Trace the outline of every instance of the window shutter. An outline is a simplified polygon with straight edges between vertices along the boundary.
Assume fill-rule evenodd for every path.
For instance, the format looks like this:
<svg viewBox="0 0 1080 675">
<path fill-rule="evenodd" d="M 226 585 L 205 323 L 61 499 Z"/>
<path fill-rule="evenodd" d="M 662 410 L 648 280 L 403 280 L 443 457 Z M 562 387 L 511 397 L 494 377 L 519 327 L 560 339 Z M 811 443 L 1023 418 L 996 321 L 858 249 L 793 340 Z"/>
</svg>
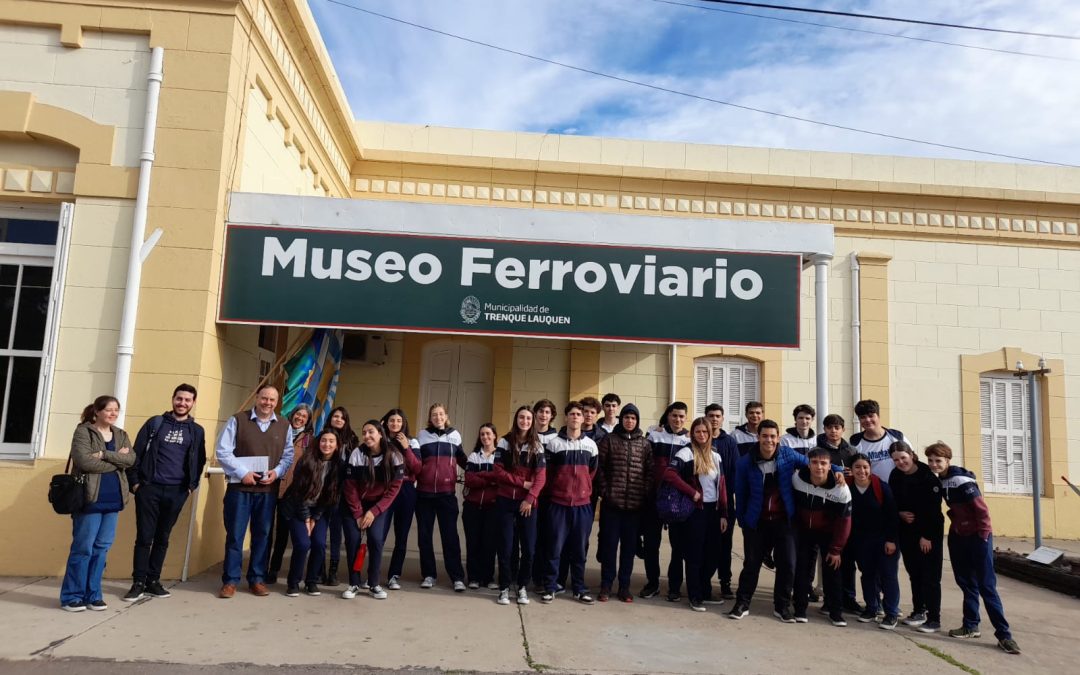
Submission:
<svg viewBox="0 0 1080 675">
<path fill-rule="evenodd" d="M 980 432 L 982 479 L 985 487 L 993 486 L 996 482 L 994 471 L 993 437 L 992 418 L 992 383 L 984 379 L 980 381 Z"/>
<path fill-rule="evenodd" d="M 694 406 L 695 410 L 698 415 L 703 415 L 705 406 L 711 402 L 709 394 L 710 386 L 710 369 L 708 366 L 698 365 L 695 368 L 695 401 Z"/>
</svg>

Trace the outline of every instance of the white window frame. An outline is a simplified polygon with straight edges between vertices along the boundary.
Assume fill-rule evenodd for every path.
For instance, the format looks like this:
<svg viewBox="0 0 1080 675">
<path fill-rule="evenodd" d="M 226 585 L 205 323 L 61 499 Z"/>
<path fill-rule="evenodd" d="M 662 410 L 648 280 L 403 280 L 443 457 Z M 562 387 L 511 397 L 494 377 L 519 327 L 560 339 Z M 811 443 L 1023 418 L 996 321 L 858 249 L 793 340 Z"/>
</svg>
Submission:
<svg viewBox="0 0 1080 675">
<path fill-rule="evenodd" d="M 711 403 L 718 403 L 723 406 L 725 413 L 725 429 L 730 432 L 734 427 L 743 423 L 745 404 L 752 400 L 761 400 L 761 363 L 752 360 L 738 357 L 702 357 L 694 360 L 694 416 L 702 415 L 705 407 Z M 737 393 L 732 392 L 733 376 L 737 372 L 739 384 Z M 714 379 L 718 372 L 723 374 L 721 383 L 717 384 Z M 753 386 L 747 387 L 747 382 L 752 382 Z"/>
<path fill-rule="evenodd" d="M 1032 489 L 1030 431 L 1030 418 L 1028 394 L 1028 381 L 1006 372 L 989 372 L 980 374 L 980 460 L 983 489 L 986 493 L 1031 495 Z M 1041 409 L 1038 386 L 1036 382 L 1036 410 Z"/>
<path fill-rule="evenodd" d="M 42 456 L 44 452 L 48 416 L 47 412 L 51 402 L 52 387 L 59 322 L 74 207 L 70 202 L 53 206 L 21 205 L 14 204 L 0 205 L 0 217 L 39 220 L 58 221 L 57 241 L 55 245 L 15 244 L 0 243 L 0 254 L 6 263 L 48 266 L 52 268 L 50 304 L 47 316 L 35 406 L 35 416 L 30 443 L 0 443 L 0 460 L 31 460 Z M 12 355 L 38 355 L 36 351 Z"/>
</svg>

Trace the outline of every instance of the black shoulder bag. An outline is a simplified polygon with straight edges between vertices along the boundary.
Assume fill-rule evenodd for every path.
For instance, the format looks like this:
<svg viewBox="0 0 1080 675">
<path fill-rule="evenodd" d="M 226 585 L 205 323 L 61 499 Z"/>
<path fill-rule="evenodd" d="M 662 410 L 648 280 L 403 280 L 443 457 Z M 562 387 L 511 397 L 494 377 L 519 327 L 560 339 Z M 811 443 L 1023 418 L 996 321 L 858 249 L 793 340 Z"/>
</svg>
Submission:
<svg viewBox="0 0 1080 675">
<path fill-rule="evenodd" d="M 85 491 L 86 477 L 82 474 L 74 476 L 71 472 L 72 459 L 69 457 L 65 473 L 53 475 L 49 485 L 48 499 L 57 514 L 67 515 L 80 512 L 85 504 Z"/>
</svg>

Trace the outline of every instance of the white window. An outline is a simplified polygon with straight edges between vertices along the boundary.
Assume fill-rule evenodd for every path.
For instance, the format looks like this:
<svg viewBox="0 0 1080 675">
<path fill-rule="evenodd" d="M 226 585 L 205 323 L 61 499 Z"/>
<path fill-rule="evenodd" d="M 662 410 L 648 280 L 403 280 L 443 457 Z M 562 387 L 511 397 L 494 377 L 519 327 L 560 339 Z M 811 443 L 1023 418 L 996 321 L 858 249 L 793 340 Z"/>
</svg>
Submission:
<svg viewBox="0 0 1080 675">
<path fill-rule="evenodd" d="M 980 410 L 982 477 L 985 492 L 1030 494 L 1032 483 L 1031 469 L 1030 422 L 1027 380 L 1003 374 L 983 374 L 980 379 Z"/>
<path fill-rule="evenodd" d="M 745 404 L 750 401 L 760 401 L 760 367 L 756 362 L 735 358 L 705 358 L 695 360 L 695 395 L 694 408 L 695 416 L 703 415 L 705 406 L 712 403 L 719 403 L 725 409 L 725 427 L 729 432 L 736 426 L 742 424 Z"/>
</svg>

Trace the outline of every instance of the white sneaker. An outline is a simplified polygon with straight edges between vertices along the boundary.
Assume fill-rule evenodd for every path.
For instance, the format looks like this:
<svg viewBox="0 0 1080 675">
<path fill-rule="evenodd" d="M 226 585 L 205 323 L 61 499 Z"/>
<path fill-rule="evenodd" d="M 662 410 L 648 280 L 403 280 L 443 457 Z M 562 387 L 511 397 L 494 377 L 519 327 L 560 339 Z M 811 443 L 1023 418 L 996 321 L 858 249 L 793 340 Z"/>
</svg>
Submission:
<svg viewBox="0 0 1080 675">
<path fill-rule="evenodd" d="M 351 585 L 340 594 L 343 599 L 351 599 L 355 598 L 360 591 L 360 587 L 356 585 Z"/>
<path fill-rule="evenodd" d="M 499 584 L 496 582 L 492 581 L 487 584 L 487 589 L 490 590 L 500 590 Z"/>
<path fill-rule="evenodd" d="M 453 590 L 456 592 L 463 592 L 466 590 L 466 586 L 464 582 L 459 580 L 453 583 Z"/>
<path fill-rule="evenodd" d="M 387 598 L 387 593 L 381 586 L 377 585 L 371 588 L 371 594 L 374 599 L 382 600 Z"/>
<path fill-rule="evenodd" d="M 426 589 L 430 589 L 434 586 L 435 582 L 435 577 L 425 577 L 421 583 L 419 588 Z"/>
<path fill-rule="evenodd" d="M 528 605 L 530 601 L 527 590 L 527 589 L 523 587 L 519 589 L 517 595 L 517 603 L 520 605 Z"/>
<path fill-rule="evenodd" d="M 468 583 L 468 588 L 472 590 L 476 590 L 480 588 L 480 586 L 479 582 L 474 581 L 472 581 Z"/>
<path fill-rule="evenodd" d="M 497 604 L 502 605 L 510 605 L 509 593 L 509 589 L 504 589 L 500 591 L 499 596 L 497 600 Z"/>
<path fill-rule="evenodd" d="M 386 587 L 390 590 L 401 590 L 401 585 L 400 585 L 398 576 L 395 575 L 390 578 Z"/>
</svg>

